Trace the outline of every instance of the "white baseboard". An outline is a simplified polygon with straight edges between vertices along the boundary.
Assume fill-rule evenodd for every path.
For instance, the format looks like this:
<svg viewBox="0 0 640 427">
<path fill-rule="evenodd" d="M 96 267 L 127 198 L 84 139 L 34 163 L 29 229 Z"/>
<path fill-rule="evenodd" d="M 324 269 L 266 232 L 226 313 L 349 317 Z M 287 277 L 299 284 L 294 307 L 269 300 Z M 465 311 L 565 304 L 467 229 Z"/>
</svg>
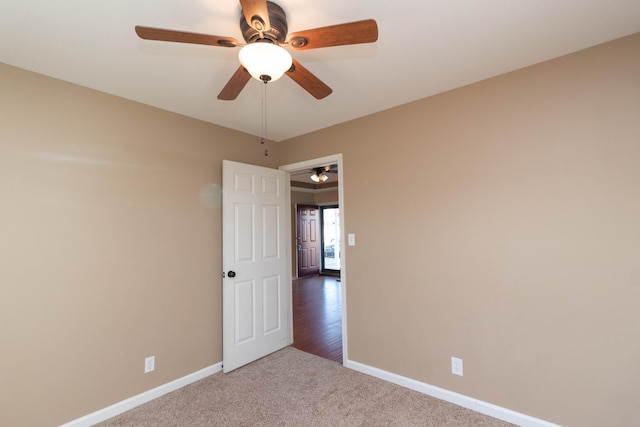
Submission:
<svg viewBox="0 0 640 427">
<path fill-rule="evenodd" d="M 467 396 L 399 375 L 350 360 L 346 360 L 344 366 L 351 369 L 419 392 L 472 410 L 505 421 L 524 427 L 560 427 L 558 425 Z M 64 424 L 59 427 L 89 427 L 190 384 L 222 370 L 222 361 L 206 368 L 152 389 L 92 413 Z"/>
<path fill-rule="evenodd" d="M 489 403 L 448 390 L 402 376 L 357 362 L 348 359 L 344 364 L 345 367 L 419 392 L 492 417 L 524 427 L 561 427 L 555 424 L 520 413 Z"/>
<path fill-rule="evenodd" d="M 222 370 L 222 362 L 215 364 L 200 370 L 132 397 L 62 425 L 61 427 L 88 427 L 113 417 L 178 389 L 211 375 Z"/>
</svg>

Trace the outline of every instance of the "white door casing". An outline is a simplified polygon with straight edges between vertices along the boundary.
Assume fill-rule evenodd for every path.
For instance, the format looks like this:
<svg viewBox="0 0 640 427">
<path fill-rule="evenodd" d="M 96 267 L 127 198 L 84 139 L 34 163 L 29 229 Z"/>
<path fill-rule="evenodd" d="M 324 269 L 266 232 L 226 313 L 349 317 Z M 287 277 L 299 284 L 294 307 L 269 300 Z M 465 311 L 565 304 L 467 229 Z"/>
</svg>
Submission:
<svg viewBox="0 0 640 427">
<path fill-rule="evenodd" d="M 345 225 L 347 222 L 344 198 L 344 172 L 343 157 L 341 153 L 280 166 L 279 169 L 289 173 L 301 170 L 308 170 L 330 164 L 338 164 L 338 198 L 341 211 L 340 232 L 341 236 L 346 236 L 345 229 Z M 347 281 L 348 277 L 347 270 L 347 253 L 344 246 L 346 239 L 342 238 L 340 246 L 341 257 L 342 319 L 342 335 L 343 357 L 343 364 L 347 363 L 349 359 L 348 352 L 348 329 L 347 324 L 348 320 L 347 311 L 348 304 L 347 297 Z M 290 195 L 290 182 L 287 180 L 287 194 Z"/>
<path fill-rule="evenodd" d="M 289 243 L 289 196 L 286 185 L 288 175 L 283 171 L 223 160 L 223 266 L 224 270 L 223 287 L 223 371 L 228 372 L 291 344 L 293 340 Z"/>
</svg>

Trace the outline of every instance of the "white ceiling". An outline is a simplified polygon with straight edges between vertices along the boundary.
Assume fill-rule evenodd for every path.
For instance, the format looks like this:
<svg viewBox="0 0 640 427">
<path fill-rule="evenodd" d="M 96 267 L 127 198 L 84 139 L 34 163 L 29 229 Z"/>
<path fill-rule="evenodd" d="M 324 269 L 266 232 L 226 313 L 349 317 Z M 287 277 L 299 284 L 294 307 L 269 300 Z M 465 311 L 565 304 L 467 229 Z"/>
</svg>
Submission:
<svg viewBox="0 0 640 427">
<path fill-rule="evenodd" d="M 288 77 L 269 84 L 267 92 L 268 138 L 277 141 L 293 137 L 455 88 L 640 31 L 640 0 L 275 0 L 287 13 L 290 32 L 371 18 L 378 22 L 379 38 L 377 43 L 291 52 L 293 57 L 332 88 L 334 93 L 322 100 L 316 100 Z M 142 40 L 135 35 L 134 26 L 139 25 L 233 37 L 242 41 L 239 25 L 240 7 L 236 0 L 0 0 L 0 61 L 84 86 L 255 135 L 261 136 L 261 82 L 251 80 L 235 101 L 218 101 L 216 97 L 238 66 L 237 49 Z"/>
</svg>

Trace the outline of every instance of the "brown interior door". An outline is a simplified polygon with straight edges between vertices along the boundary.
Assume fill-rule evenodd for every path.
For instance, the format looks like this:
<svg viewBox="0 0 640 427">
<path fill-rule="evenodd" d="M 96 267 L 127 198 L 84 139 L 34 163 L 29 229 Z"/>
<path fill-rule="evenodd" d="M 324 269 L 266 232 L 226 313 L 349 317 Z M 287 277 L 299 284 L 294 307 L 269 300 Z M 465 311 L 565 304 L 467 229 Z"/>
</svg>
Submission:
<svg viewBox="0 0 640 427">
<path fill-rule="evenodd" d="M 298 277 L 302 277 L 319 274 L 320 270 L 320 257 L 321 253 L 320 236 L 320 214 L 318 206 L 300 205 L 297 208 L 297 255 Z"/>
</svg>

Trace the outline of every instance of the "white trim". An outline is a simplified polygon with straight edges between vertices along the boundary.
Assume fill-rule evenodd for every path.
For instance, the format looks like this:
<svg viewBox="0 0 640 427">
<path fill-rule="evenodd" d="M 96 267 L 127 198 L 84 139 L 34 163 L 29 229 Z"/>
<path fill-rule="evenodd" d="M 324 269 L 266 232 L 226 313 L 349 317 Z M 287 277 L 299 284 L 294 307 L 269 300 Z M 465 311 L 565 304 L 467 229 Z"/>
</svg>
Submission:
<svg viewBox="0 0 640 427">
<path fill-rule="evenodd" d="M 287 265 L 288 273 L 291 278 L 291 282 L 298 277 L 298 270 L 296 264 L 295 277 L 292 271 L 292 262 L 293 254 L 290 252 L 294 249 L 291 246 L 293 240 L 292 231 L 291 204 L 291 191 L 292 191 L 290 175 L 288 171 L 284 171 L 286 175 L 285 186 L 285 195 L 287 208 L 285 214 L 285 220 L 288 226 L 286 227 L 285 234 L 286 247 Z M 292 345 L 294 340 L 293 331 L 293 304 L 292 287 L 289 292 L 289 300 L 287 313 L 288 317 L 287 321 L 288 335 L 288 345 Z"/>
<path fill-rule="evenodd" d="M 345 218 L 344 190 L 343 157 L 341 153 L 313 159 L 281 166 L 278 168 L 289 173 L 299 170 L 323 166 L 330 164 L 338 164 L 338 172 L 337 176 L 338 182 L 338 204 L 340 208 L 341 221 L 340 222 L 340 230 L 341 236 L 346 236 L 345 232 L 346 216 Z M 341 281 L 342 307 L 342 342 L 343 360 L 348 360 L 348 348 L 347 344 L 348 340 L 347 331 L 347 264 L 346 259 L 347 255 L 344 247 L 346 238 L 341 239 L 340 255 L 341 253 L 341 272 L 340 277 Z M 291 189 L 290 186 L 286 188 L 290 195 Z"/>
<path fill-rule="evenodd" d="M 489 416 L 521 426 L 526 427 L 561 427 L 558 425 L 520 413 L 486 402 L 409 378 L 360 363 L 348 359 L 344 364 L 345 367 L 419 392 Z"/>
<path fill-rule="evenodd" d="M 216 364 L 187 375 L 170 382 L 144 392 L 87 415 L 64 424 L 59 427 L 88 427 L 113 417 L 141 405 L 209 376 L 222 370 L 222 361 Z"/>
<path fill-rule="evenodd" d="M 291 192 L 312 193 L 312 194 L 321 193 L 325 192 L 336 191 L 338 187 L 321 188 L 317 189 L 312 189 L 297 187 L 291 186 Z"/>
<path fill-rule="evenodd" d="M 344 366 L 348 368 L 422 393 L 472 410 L 505 421 L 524 427 L 559 427 L 561 426 L 473 398 L 399 375 L 350 360 L 345 359 Z M 59 427 L 89 427 L 167 394 L 218 372 L 222 372 L 222 361 L 211 366 L 137 395 L 62 425 Z"/>
</svg>

